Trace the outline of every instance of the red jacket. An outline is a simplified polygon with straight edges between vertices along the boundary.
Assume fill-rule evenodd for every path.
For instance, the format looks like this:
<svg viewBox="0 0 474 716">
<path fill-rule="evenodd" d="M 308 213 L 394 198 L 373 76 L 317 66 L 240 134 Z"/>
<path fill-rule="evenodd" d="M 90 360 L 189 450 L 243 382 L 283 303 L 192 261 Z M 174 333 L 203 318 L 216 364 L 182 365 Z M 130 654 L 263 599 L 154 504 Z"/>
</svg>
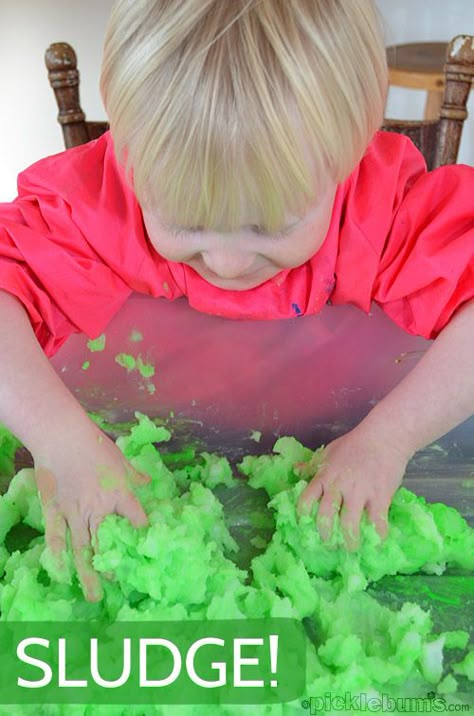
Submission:
<svg viewBox="0 0 474 716">
<path fill-rule="evenodd" d="M 318 312 L 326 302 L 337 304 L 352 303 L 367 312 L 375 300 L 394 321 L 409 332 L 433 339 L 460 305 L 474 297 L 474 167 L 448 166 L 427 174 L 423 158 L 408 139 L 399 135 L 379 132 L 369 146 L 363 159 L 337 191 L 330 227 L 321 249 L 304 266 L 284 271 L 262 285 L 247 291 L 227 291 L 210 285 L 190 267 L 164 260 L 148 242 L 139 205 L 114 157 L 112 140 L 108 133 L 96 141 L 42 160 L 19 175 L 18 198 L 10 204 L 0 204 L 0 287 L 19 297 L 28 311 L 35 332 L 46 353 L 52 355 L 72 332 L 83 332 L 92 338 L 101 332 L 132 291 L 170 299 L 186 296 L 191 306 L 199 311 L 236 319 L 279 319 Z"/>
</svg>

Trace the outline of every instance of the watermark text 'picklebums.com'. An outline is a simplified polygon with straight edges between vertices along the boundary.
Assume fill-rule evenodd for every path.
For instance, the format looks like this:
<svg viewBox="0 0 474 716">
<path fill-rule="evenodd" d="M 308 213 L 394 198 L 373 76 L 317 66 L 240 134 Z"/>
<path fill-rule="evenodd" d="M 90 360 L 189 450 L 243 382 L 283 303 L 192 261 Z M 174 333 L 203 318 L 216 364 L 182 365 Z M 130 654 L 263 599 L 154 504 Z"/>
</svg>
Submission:
<svg viewBox="0 0 474 716">
<path fill-rule="evenodd" d="M 335 694 L 327 692 L 323 695 L 310 697 L 302 701 L 302 708 L 312 716 L 318 716 L 335 711 L 345 712 L 350 711 L 364 713 L 405 713 L 409 714 L 436 713 L 468 713 L 474 710 L 471 706 L 465 703 L 452 703 L 434 692 L 429 692 L 425 697 L 391 696 L 387 694 L 381 694 L 377 695 L 365 693 L 354 694 L 348 691 L 343 694 Z"/>
</svg>

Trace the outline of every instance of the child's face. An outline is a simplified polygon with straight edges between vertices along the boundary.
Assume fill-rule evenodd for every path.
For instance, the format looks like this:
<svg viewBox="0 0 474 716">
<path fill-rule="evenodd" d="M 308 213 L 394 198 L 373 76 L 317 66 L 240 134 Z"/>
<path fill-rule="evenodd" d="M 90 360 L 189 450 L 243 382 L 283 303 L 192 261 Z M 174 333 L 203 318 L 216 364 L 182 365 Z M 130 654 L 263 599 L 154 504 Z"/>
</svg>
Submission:
<svg viewBox="0 0 474 716">
<path fill-rule="evenodd" d="M 143 210 L 144 223 L 150 240 L 156 251 L 167 260 L 187 264 L 212 285 L 226 290 L 247 290 L 255 287 L 270 279 L 283 270 L 302 265 L 317 252 L 324 240 L 329 226 L 336 187 L 332 184 L 303 218 L 287 217 L 284 232 L 277 235 L 260 234 L 249 213 L 248 220 L 240 229 L 232 233 L 192 230 L 179 227 L 165 227 L 157 213 Z"/>
</svg>

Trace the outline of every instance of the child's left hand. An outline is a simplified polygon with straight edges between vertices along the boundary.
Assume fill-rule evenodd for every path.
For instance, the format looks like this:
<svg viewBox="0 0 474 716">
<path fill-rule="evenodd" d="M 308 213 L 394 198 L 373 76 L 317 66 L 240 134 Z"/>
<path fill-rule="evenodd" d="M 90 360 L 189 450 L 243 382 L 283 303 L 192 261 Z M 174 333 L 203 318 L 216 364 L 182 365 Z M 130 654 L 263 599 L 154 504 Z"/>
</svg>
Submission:
<svg viewBox="0 0 474 716">
<path fill-rule="evenodd" d="M 357 548 L 359 540 L 359 526 L 364 508 L 382 538 L 387 534 L 387 516 L 392 497 L 401 482 L 411 454 L 369 430 L 362 423 L 345 435 L 335 440 L 325 448 L 323 462 L 316 475 L 302 493 L 299 503 L 299 509 L 307 511 L 314 501 L 320 501 L 316 522 L 317 527 L 323 540 L 327 540 L 331 533 L 335 515 L 340 512 L 340 522 L 348 549 L 352 550 Z"/>
</svg>

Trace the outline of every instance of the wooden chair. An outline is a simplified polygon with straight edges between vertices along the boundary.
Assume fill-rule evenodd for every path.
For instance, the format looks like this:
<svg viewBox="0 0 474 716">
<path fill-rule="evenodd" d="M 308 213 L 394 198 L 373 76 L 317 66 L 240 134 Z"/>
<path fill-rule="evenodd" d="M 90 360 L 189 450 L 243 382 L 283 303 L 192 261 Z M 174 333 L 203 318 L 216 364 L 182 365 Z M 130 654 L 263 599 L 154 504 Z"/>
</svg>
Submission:
<svg viewBox="0 0 474 716">
<path fill-rule="evenodd" d="M 382 129 L 404 134 L 410 137 L 423 154 L 430 170 L 442 165 L 456 163 L 463 125 L 467 115 L 466 105 L 474 75 L 474 36 L 461 35 L 454 38 L 447 46 L 446 64 L 444 69 L 445 85 L 443 101 L 438 119 L 417 121 L 395 120 L 385 119 Z M 67 43 L 55 43 L 47 49 L 45 59 L 50 82 L 54 90 L 59 110 L 58 120 L 62 128 L 66 149 L 86 142 L 99 136 L 109 128 L 107 122 L 95 122 L 87 121 L 80 105 L 79 90 L 79 76 L 75 51 Z"/>
<path fill-rule="evenodd" d="M 410 137 L 423 154 L 429 170 L 442 165 L 456 163 L 464 121 L 467 117 L 467 102 L 474 77 L 474 37 L 467 35 L 458 35 L 447 45 L 446 54 L 446 62 L 444 66 L 444 94 L 438 119 L 425 119 L 421 121 L 393 120 L 385 119 L 383 129 L 396 132 L 402 133 Z"/>
<path fill-rule="evenodd" d="M 386 48 L 389 80 L 389 85 L 398 87 L 422 90 L 426 92 L 426 97 L 424 113 L 424 119 L 438 119 L 443 100 L 445 83 L 444 78 L 444 66 L 446 59 L 448 42 L 417 42 L 412 43 L 393 45 Z"/>
<path fill-rule="evenodd" d="M 59 111 L 58 121 L 61 126 L 66 149 L 80 145 L 99 137 L 108 129 L 108 123 L 104 121 L 87 121 L 80 104 L 79 85 L 80 76 L 77 67 L 77 58 L 74 50 L 68 43 L 54 43 L 46 50 L 45 59 L 50 84 L 54 91 Z"/>
</svg>

